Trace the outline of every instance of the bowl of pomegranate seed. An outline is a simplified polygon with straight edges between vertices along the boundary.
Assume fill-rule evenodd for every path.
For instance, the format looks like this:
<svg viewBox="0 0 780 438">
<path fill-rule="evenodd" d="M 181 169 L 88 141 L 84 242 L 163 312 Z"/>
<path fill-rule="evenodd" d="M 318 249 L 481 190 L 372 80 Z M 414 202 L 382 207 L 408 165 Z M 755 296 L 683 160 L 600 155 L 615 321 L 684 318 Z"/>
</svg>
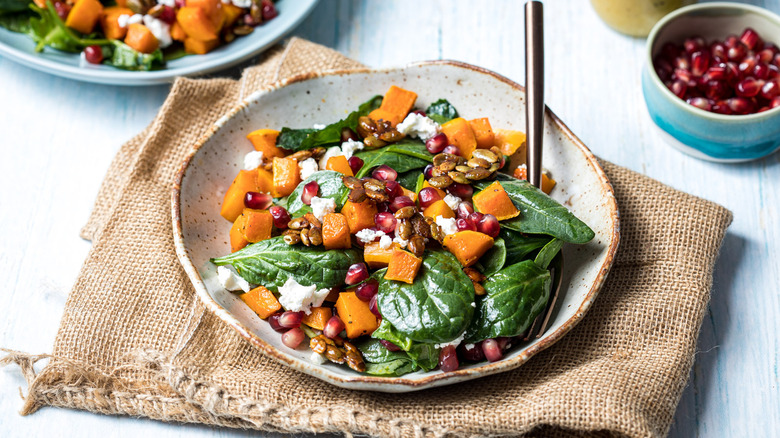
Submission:
<svg viewBox="0 0 780 438">
<path fill-rule="evenodd" d="M 736 3 L 720 2 L 692 5 L 675 11 L 658 22 L 648 37 L 646 62 L 642 75 L 642 87 L 649 114 L 668 142 L 686 154 L 711 161 L 734 162 L 754 160 L 775 152 L 780 146 L 780 50 L 776 44 L 780 41 L 780 16 L 762 8 Z"/>
</svg>

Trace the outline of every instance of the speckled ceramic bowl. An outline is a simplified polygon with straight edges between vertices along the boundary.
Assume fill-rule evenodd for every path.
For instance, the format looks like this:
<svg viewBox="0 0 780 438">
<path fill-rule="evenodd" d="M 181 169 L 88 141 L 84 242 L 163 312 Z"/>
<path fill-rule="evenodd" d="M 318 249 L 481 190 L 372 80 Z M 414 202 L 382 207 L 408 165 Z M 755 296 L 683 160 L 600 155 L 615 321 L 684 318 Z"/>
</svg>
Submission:
<svg viewBox="0 0 780 438">
<path fill-rule="evenodd" d="M 619 238 L 618 211 L 610 183 L 592 154 L 555 115 L 547 110 L 545 124 L 545 165 L 559 183 L 551 195 L 568 207 L 595 231 L 596 237 L 587 245 L 564 247 L 565 269 L 562 291 L 548 329 L 542 338 L 514 347 L 502 361 L 465 366 L 454 372 L 417 372 L 398 378 L 373 377 L 359 374 L 345 367 L 329 363 L 320 366 L 309 361 L 311 353 L 304 344 L 294 351 L 282 344 L 281 337 L 234 295 L 221 287 L 209 258 L 229 253 L 228 232 L 231 224 L 218 215 L 223 194 L 240 168 L 245 154 L 254 149 L 244 136 L 257 128 L 304 127 L 336 121 L 373 95 L 382 94 L 394 83 L 419 94 L 417 105 L 423 108 L 440 97 L 447 97 L 466 118 L 488 116 L 494 127 L 522 129 L 524 125 L 524 92 L 521 86 L 491 72 L 464 64 L 449 62 L 427 62 L 396 69 L 343 72 L 297 77 L 255 94 L 217 123 L 185 162 L 176 182 L 172 200 L 173 227 L 177 253 L 199 296 L 208 308 L 264 353 L 297 370 L 345 388 L 391 392 L 402 392 L 455 383 L 513 369 L 558 340 L 583 318 L 598 293 L 612 264 Z"/>
<path fill-rule="evenodd" d="M 666 42 L 681 44 L 687 37 L 699 35 L 709 42 L 715 39 L 723 40 L 730 34 L 740 35 L 746 27 L 752 27 L 767 41 L 780 45 L 780 17 L 768 10 L 753 6 L 728 2 L 698 4 L 682 8 L 668 15 L 656 24 L 648 37 L 645 64 L 642 74 L 642 87 L 649 114 L 669 144 L 692 156 L 712 161 L 733 162 L 746 161 L 764 157 L 780 148 L 780 107 L 760 113 L 740 116 L 719 114 L 705 111 L 688 104 L 673 94 L 663 83 L 655 72 L 652 61 Z"/>
</svg>

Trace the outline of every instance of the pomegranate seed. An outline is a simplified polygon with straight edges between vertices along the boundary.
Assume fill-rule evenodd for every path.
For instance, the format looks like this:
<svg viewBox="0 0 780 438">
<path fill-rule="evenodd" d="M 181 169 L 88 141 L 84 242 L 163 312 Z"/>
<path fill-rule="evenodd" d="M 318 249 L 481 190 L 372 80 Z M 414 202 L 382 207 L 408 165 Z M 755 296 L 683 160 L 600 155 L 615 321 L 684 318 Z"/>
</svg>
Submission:
<svg viewBox="0 0 780 438">
<path fill-rule="evenodd" d="M 763 44 L 759 35 L 756 31 L 751 28 L 746 28 L 741 35 L 740 40 L 748 49 L 752 50 L 758 46 L 762 46 Z"/>
<path fill-rule="evenodd" d="M 426 113 L 422 110 L 414 110 L 416 111 L 412 111 L 412 113 L 417 114 L 423 117 L 427 117 Z"/>
<path fill-rule="evenodd" d="M 247 13 L 242 16 L 244 24 L 249 26 L 254 27 L 260 24 L 260 22 L 256 21 L 255 20 L 252 16 L 252 15 Z M 178 2 L 180 0 L 176 0 L 178 4 Z"/>
<path fill-rule="evenodd" d="M 438 191 L 432 187 L 426 187 L 419 191 L 418 197 L 419 203 L 421 207 L 426 208 L 435 202 L 441 200 L 442 198 Z"/>
<path fill-rule="evenodd" d="M 403 192 L 400 185 L 397 181 L 386 181 L 385 191 L 390 198 L 394 198 L 399 195 Z"/>
<path fill-rule="evenodd" d="M 758 62 L 753 70 L 753 76 L 757 79 L 761 79 L 763 80 L 768 78 L 770 73 L 770 69 L 768 64 L 762 62 Z"/>
<path fill-rule="evenodd" d="M 666 81 L 671 79 L 671 75 L 673 71 L 672 65 L 665 59 L 660 57 L 655 57 L 654 64 L 656 73 L 662 81 Z"/>
<path fill-rule="evenodd" d="M 780 67 L 771 64 L 768 65 L 768 70 L 767 79 L 774 79 L 780 76 Z"/>
<path fill-rule="evenodd" d="M 442 152 L 446 154 L 449 154 L 459 156 L 461 155 L 460 149 L 457 146 L 453 145 L 449 145 L 444 148 Z"/>
<path fill-rule="evenodd" d="M 455 196 L 462 198 L 468 198 L 472 196 L 473 192 L 473 188 L 470 184 L 453 183 L 447 188 L 447 192 Z"/>
<path fill-rule="evenodd" d="M 736 83 L 739 79 L 740 74 L 739 71 L 738 66 L 736 63 L 732 62 L 727 62 L 726 65 L 727 69 L 728 81 L 730 83 Z"/>
<path fill-rule="evenodd" d="M 718 42 L 714 42 L 710 47 L 710 51 L 712 58 L 718 62 L 723 62 L 727 60 L 727 49 L 724 44 Z"/>
<path fill-rule="evenodd" d="M 269 195 L 264 193 L 254 192 L 251 191 L 246 193 L 244 199 L 244 203 L 245 207 L 252 209 L 257 209 L 259 210 L 266 209 L 272 204 L 273 198 Z"/>
<path fill-rule="evenodd" d="M 753 71 L 758 62 L 758 60 L 754 57 L 746 57 L 739 63 L 738 68 L 740 73 L 740 77 L 744 78 L 748 75 L 752 74 Z"/>
<path fill-rule="evenodd" d="M 705 94 L 709 99 L 716 100 L 723 99 L 729 97 L 732 93 L 731 89 L 726 82 L 722 81 L 709 81 L 705 90 Z"/>
<path fill-rule="evenodd" d="M 442 372 L 449 372 L 457 370 L 459 366 L 459 364 L 456 351 L 456 347 L 452 345 L 448 345 L 441 349 L 439 356 L 439 367 Z"/>
<path fill-rule="evenodd" d="M 423 173 L 426 180 L 430 179 L 432 176 L 433 165 L 432 164 L 428 164 L 424 169 Z"/>
<path fill-rule="evenodd" d="M 739 39 L 736 35 L 732 34 L 728 36 L 727 37 L 723 43 L 727 49 L 735 47 L 736 45 L 740 43 Z"/>
<path fill-rule="evenodd" d="M 372 173 L 372 177 L 381 181 L 395 181 L 398 175 L 396 171 L 390 167 L 386 165 L 381 165 L 375 169 Z"/>
<path fill-rule="evenodd" d="M 477 228 L 479 222 L 483 219 L 484 215 L 481 213 L 477 212 L 473 212 L 468 216 L 467 221 L 468 221 Z"/>
<path fill-rule="evenodd" d="M 401 209 L 401 208 L 415 206 L 415 203 L 410 197 L 402 195 L 396 197 L 390 202 L 389 207 L 391 212 L 395 212 Z"/>
<path fill-rule="evenodd" d="M 472 203 L 467 201 L 464 201 L 459 204 L 456 212 L 458 217 L 458 218 L 467 219 L 470 214 L 474 213 L 474 209 Z"/>
<path fill-rule="evenodd" d="M 735 97 L 726 100 L 726 103 L 733 113 L 740 115 L 749 114 L 753 109 L 753 105 L 751 101 L 745 98 L 741 97 Z"/>
<path fill-rule="evenodd" d="M 305 337 L 303 330 L 299 328 L 292 328 L 287 331 L 283 333 L 281 338 L 284 345 L 292 349 L 296 349 L 303 341 Z"/>
<path fill-rule="evenodd" d="M 709 68 L 705 74 L 708 80 L 724 80 L 728 78 L 727 67 L 725 63 L 720 63 L 716 65 Z"/>
<path fill-rule="evenodd" d="M 323 329 L 323 333 L 327 338 L 333 339 L 337 338 L 340 334 L 345 328 L 344 322 L 336 314 L 327 321 Z"/>
<path fill-rule="evenodd" d="M 383 340 L 378 341 L 389 351 L 394 352 L 401 351 L 401 348 L 389 341 Z"/>
<path fill-rule="evenodd" d="M 671 78 L 679 80 L 685 83 L 687 83 L 692 79 L 693 75 L 690 71 L 682 69 L 676 69 L 673 74 Z"/>
<path fill-rule="evenodd" d="M 379 318 L 381 318 L 381 314 L 378 309 L 377 300 L 378 295 L 374 295 L 369 302 L 369 309 L 373 315 L 374 315 Z"/>
<path fill-rule="evenodd" d="M 62 2 L 55 2 L 54 5 L 55 10 L 59 18 L 64 21 L 66 20 L 72 8 L 72 6 L 66 3 Z"/>
<path fill-rule="evenodd" d="M 501 351 L 505 351 L 509 349 L 511 346 L 511 342 L 512 338 L 506 337 L 497 337 L 496 340 Z"/>
<path fill-rule="evenodd" d="M 702 50 L 705 46 L 705 42 L 703 38 L 698 36 L 694 36 L 696 37 L 691 37 L 686 39 L 683 44 L 685 51 L 690 54 Z"/>
<path fill-rule="evenodd" d="M 772 62 L 774 66 L 780 67 L 780 53 L 779 53 L 775 55 L 773 62 Z"/>
<path fill-rule="evenodd" d="M 680 80 L 677 80 L 672 83 L 672 85 L 670 89 L 676 96 L 680 98 L 684 98 L 688 87 L 687 86 L 686 82 L 684 82 Z"/>
<path fill-rule="evenodd" d="M 387 234 L 392 233 L 395 229 L 397 224 L 397 220 L 394 215 L 390 212 L 382 212 L 375 214 L 374 218 L 377 229 Z"/>
<path fill-rule="evenodd" d="M 727 115 L 731 115 L 732 113 L 731 109 L 730 109 L 725 100 L 721 100 L 721 101 L 716 102 L 712 107 L 711 111 L 717 113 Z"/>
<path fill-rule="evenodd" d="M 775 108 L 780 107 L 780 96 L 776 96 L 778 97 L 773 98 L 770 104 L 771 109 L 772 108 Z"/>
<path fill-rule="evenodd" d="M 157 18 L 164 22 L 168 24 L 173 24 L 176 20 L 176 14 L 175 9 L 169 6 L 164 5 L 160 14 Z"/>
<path fill-rule="evenodd" d="M 675 69 L 686 70 L 690 70 L 690 60 L 687 55 L 688 54 L 684 54 L 679 56 L 674 60 L 673 65 Z"/>
<path fill-rule="evenodd" d="M 761 89 L 761 97 L 767 100 L 771 100 L 780 95 L 780 80 L 775 79 L 767 81 Z"/>
<path fill-rule="evenodd" d="M 465 361 L 474 362 L 479 362 L 484 360 L 485 358 L 481 343 L 471 344 L 467 344 L 461 343 L 457 348 L 459 356 Z"/>
<path fill-rule="evenodd" d="M 748 49 L 743 43 L 739 42 L 734 47 L 730 47 L 727 52 L 727 58 L 731 61 L 740 62 L 747 54 Z"/>
<path fill-rule="evenodd" d="M 100 64 L 103 59 L 103 55 L 102 50 L 100 46 L 94 45 L 90 45 L 84 49 L 85 57 L 87 61 L 92 64 Z"/>
<path fill-rule="evenodd" d="M 757 53 L 756 57 L 760 62 L 769 64 L 773 59 L 774 57 L 774 52 L 770 49 L 764 49 Z"/>
<path fill-rule="evenodd" d="M 349 165 L 353 173 L 353 174 L 357 174 L 359 170 L 363 167 L 364 161 L 360 158 L 356 156 L 351 156 L 348 160 Z"/>
<path fill-rule="evenodd" d="M 378 293 L 378 282 L 373 279 L 369 279 L 369 280 L 361 284 L 356 288 L 355 293 L 357 297 L 361 300 L 365 302 L 369 302 L 373 296 Z"/>
<path fill-rule="evenodd" d="M 485 358 L 490 362 L 495 362 L 503 358 L 503 352 L 495 339 L 487 339 L 482 342 L 482 347 Z"/>
<path fill-rule="evenodd" d="M 389 203 L 385 202 L 380 202 L 382 203 L 377 203 L 376 205 L 378 212 L 390 212 Z"/>
<path fill-rule="evenodd" d="M 757 95 L 761 90 L 762 86 L 764 85 L 763 81 L 757 81 L 751 77 L 747 77 L 747 78 L 741 81 L 737 84 L 736 91 L 737 96 L 744 97 L 753 97 Z"/>
<path fill-rule="evenodd" d="M 284 207 L 276 206 L 272 206 L 268 209 L 273 218 L 274 226 L 278 229 L 283 230 L 287 228 L 287 224 L 290 222 L 291 218 L 288 212 Z"/>
<path fill-rule="evenodd" d="M 500 230 L 500 226 L 499 222 L 495 216 L 491 214 L 485 214 L 480 221 L 476 223 L 477 229 L 480 232 L 488 235 L 495 238 L 499 235 Z"/>
<path fill-rule="evenodd" d="M 680 54 L 680 50 L 677 45 L 670 42 L 666 42 L 661 49 L 661 54 L 664 58 L 670 62 L 676 59 Z"/>
<path fill-rule="evenodd" d="M 359 136 L 352 129 L 348 127 L 344 127 L 341 131 L 341 142 L 347 142 L 351 140 L 354 141 L 360 141 Z"/>
<path fill-rule="evenodd" d="M 349 267 L 345 279 L 345 284 L 350 285 L 354 285 L 362 282 L 366 280 L 369 276 L 368 268 L 365 263 L 361 262 L 353 264 Z"/>
<path fill-rule="evenodd" d="M 319 189 L 319 185 L 317 181 L 312 181 L 306 184 L 305 183 L 301 196 L 301 201 L 306 205 L 310 205 L 312 198 L 318 194 Z"/>
<path fill-rule="evenodd" d="M 287 331 L 287 328 L 280 325 L 279 320 L 280 316 L 281 318 L 282 313 L 276 313 L 268 317 L 267 321 L 268 321 L 272 329 L 278 332 L 283 332 Z"/>
<path fill-rule="evenodd" d="M 710 111 L 712 106 L 711 101 L 705 98 L 701 97 L 693 97 L 695 98 L 690 98 L 685 101 L 691 105 L 706 111 Z"/>
<path fill-rule="evenodd" d="M 691 71 L 695 76 L 701 76 L 709 68 L 711 60 L 711 56 L 709 52 L 705 51 L 697 51 L 692 54 L 691 61 L 692 66 Z"/>
<path fill-rule="evenodd" d="M 262 7 L 261 12 L 262 10 L 262 16 L 264 21 L 268 21 L 278 16 L 278 12 L 274 4 L 269 0 L 262 0 Z"/>
<path fill-rule="evenodd" d="M 476 226 L 472 223 L 467 220 L 462 218 L 458 218 L 456 221 L 456 225 L 459 231 L 465 231 L 467 230 L 472 231 L 476 231 Z"/>
<path fill-rule="evenodd" d="M 441 153 L 444 149 L 449 143 L 447 136 L 443 133 L 439 133 L 426 141 L 425 145 L 428 151 L 432 154 L 436 154 Z"/>
<path fill-rule="evenodd" d="M 762 107 L 758 110 L 755 112 L 759 113 L 767 111 L 771 109 L 771 108 L 767 106 L 763 106 L 765 107 Z"/>
<path fill-rule="evenodd" d="M 278 320 L 279 325 L 286 328 L 291 328 L 300 327 L 304 313 L 303 311 L 297 312 L 291 311 L 287 311 L 282 313 Z"/>
</svg>

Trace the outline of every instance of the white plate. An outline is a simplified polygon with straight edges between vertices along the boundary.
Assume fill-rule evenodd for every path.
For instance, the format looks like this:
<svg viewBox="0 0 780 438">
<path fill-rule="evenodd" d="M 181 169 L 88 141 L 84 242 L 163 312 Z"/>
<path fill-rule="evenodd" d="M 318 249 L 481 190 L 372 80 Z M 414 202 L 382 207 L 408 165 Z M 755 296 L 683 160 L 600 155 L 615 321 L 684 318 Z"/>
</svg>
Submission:
<svg viewBox="0 0 780 438">
<path fill-rule="evenodd" d="M 265 353 L 297 370 L 346 388 L 392 392 L 404 392 L 459 382 L 516 368 L 559 339 L 584 317 L 610 270 L 619 239 L 618 211 L 612 188 L 594 156 L 549 109 L 546 114 L 544 163 L 558 182 L 551 195 L 569 208 L 595 231 L 596 237 L 586 245 L 564 247 L 565 267 L 562 290 L 548 329 L 540 339 L 514 347 L 501 362 L 468 365 L 448 374 L 438 371 L 412 373 L 399 378 L 374 377 L 359 374 L 344 366 L 332 364 L 316 365 L 309 360 L 311 353 L 306 344 L 293 351 L 281 343 L 281 336 L 260 319 L 237 296 L 221 288 L 210 258 L 230 253 L 228 234 L 231 224 L 219 215 L 223 194 L 241 167 L 244 155 L 254 148 L 244 136 L 255 129 L 287 126 L 299 128 L 337 121 L 373 95 L 382 94 L 394 83 L 419 94 L 417 106 L 422 108 L 442 97 L 447 98 L 465 118 L 489 117 L 494 128 L 524 129 L 524 92 L 522 87 L 494 73 L 464 64 L 449 62 L 427 62 L 389 70 L 332 73 L 297 77 L 249 97 L 244 103 L 219 121 L 198 145 L 183 166 L 175 184 L 172 201 L 173 229 L 177 253 L 199 296 L 209 309 Z"/>
<path fill-rule="evenodd" d="M 35 43 L 29 36 L 0 28 L 0 55 L 32 68 L 59 76 L 82 81 L 106 84 L 139 86 L 171 82 L 177 76 L 200 75 L 227 68 L 246 60 L 268 48 L 294 29 L 311 11 L 319 0 L 280 0 L 276 5 L 280 15 L 265 24 L 257 27 L 250 35 L 238 38 L 234 41 L 204 55 L 192 55 L 167 62 L 165 69 L 153 71 L 128 71 L 105 65 L 92 65 L 80 66 L 80 55 L 56 50 L 48 47 L 39 53 L 35 52 Z"/>
</svg>

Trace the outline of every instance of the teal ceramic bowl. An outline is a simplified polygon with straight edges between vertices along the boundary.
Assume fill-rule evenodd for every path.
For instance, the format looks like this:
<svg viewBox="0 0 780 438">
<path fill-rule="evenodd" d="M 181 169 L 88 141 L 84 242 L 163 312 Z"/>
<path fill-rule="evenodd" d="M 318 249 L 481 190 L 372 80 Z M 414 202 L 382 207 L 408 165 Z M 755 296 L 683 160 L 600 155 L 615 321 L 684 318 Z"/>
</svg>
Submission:
<svg viewBox="0 0 780 438">
<path fill-rule="evenodd" d="M 723 40 L 730 34 L 741 35 L 745 28 L 752 27 L 767 41 L 780 45 L 780 17 L 768 10 L 753 6 L 728 2 L 698 4 L 682 8 L 666 16 L 655 25 L 648 37 L 645 64 L 642 74 L 642 88 L 650 117 L 661 130 L 663 135 L 671 145 L 690 155 L 711 161 L 734 162 L 754 160 L 770 154 L 780 148 L 780 106 L 760 113 L 745 115 L 723 115 L 703 110 L 688 104 L 676 96 L 666 87 L 653 68 L 653 60 L 667 41 L 678 45 L 691 36 L 702 36 L 708 43 L 715 39 Z"/>
</svg>

